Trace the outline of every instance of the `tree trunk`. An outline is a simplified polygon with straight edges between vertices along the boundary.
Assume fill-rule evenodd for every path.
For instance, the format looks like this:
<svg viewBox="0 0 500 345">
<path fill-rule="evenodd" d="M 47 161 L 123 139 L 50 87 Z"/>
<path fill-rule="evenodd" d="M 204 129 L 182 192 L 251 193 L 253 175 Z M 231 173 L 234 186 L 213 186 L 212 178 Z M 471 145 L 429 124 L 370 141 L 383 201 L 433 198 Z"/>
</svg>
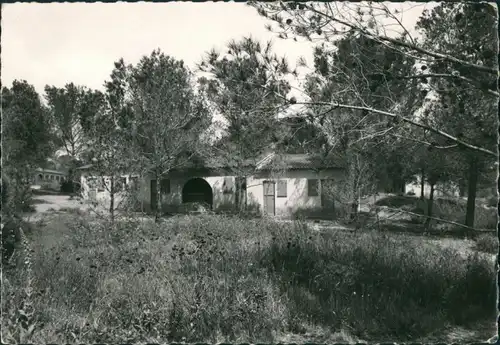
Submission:
<svg viewBox="0 0 500 345">
<path fill-rule="evenodd" d="M 161 188 L 160 177 L 157 171 L 155 172 L 156 184 L 156 203 L 155 218 L 155 222 L 158 223 L 160 218 L 161 212 Z"/>
<path fill-rule="evenodd" d="M 236 196 L 236 205 L 238 209 L 240 212 L 245 210 L 246 206 L 246 177 L 242 176 L 238 176 L 236 179 L 236 191 L 237 189 Z"/>
<path fill-rule="evenodd" d="M 433 201 L 434 195 L 435 185 L 433 182 L 430 186 L 430 193 L 427 208 L 427 217 L 428 217 L 425 222 L 424 228 L 427 229 L 429 229 L 432 215 L 433 209 Z"/>
<path fill-rule="evenodd" d="M 460 197 L 464 197 L 466 194 L 466 181 L 463 179 L 462 178 L 459 182 L 459 195 Z"/>
<path fill-rule="evenodd" d="M 111 176 L 110 181 L 110 206 L 109 210 L 112 224 L 114 224 L 115 215 L 114 213 L 115 185 L 115 177 L 113 176 Z"/>
<path fill-rule="evenodd" d="M 353 191 L 353 199 L 351 203 L 351 209 L 350 218 L 351 220 L 355 220 L 357 218 L 358 212 L 358 204 L 359 200 L 358 196 L 359 194 L 357 189 L 355 185 L 354 184 Z"/>
<path fill-rule="evenodd" d="M 420 196 L 420 200 L 424 200 L 425 196 L 425 170 L 426 169 L 422 168 L 421 173 L 420 185 L 421 189 Z"/>
<path fill-rule="evenodd" d="M 472 228 L 474 227 L 475 215 L 475 203 L 477 187 L 478 178 L 477 157 L 471 156 L 469 162 L 469 174 L 468 179 L 467 206 L 465 222 L 465 225 Z"/>
</svg>

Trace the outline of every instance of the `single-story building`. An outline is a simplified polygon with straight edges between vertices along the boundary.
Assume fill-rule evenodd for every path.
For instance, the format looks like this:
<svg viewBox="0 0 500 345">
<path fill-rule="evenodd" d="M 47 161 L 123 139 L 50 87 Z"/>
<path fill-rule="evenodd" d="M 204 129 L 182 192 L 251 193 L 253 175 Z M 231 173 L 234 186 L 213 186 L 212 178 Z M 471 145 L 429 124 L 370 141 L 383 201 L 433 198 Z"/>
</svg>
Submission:
<svg viewBox="0 0 500 345">
<path fill-rule="evenodd" d="M 315 156 L 304 154 L 276 154 L 272 153 L 259 160 L 247 160 L 238 168 L 246 173 L 236 174 L 238 170 L 234 164 L 212 160 L 201 165 L 193 164 L 182 169 L 173 170 L 158 183 L 152 173 L 144 176 L 122 174 L 119 190 L 131 190 L 130 184 L 135 184 L 136 198 L 146 212 L 156 209 L 156 192 L 160 188 L 162 209 L 167 210 L 174 209 L 180 205 L 193 202 L 204 203 L 214 210 L 234 207 L 240 203 L 239 198 L 244 198 L 246 205 L 266 215 L 288 217 L 301 208 L 309 208 L 328 207 L 329 200 L 322 191 L 323 184 L 342 180 L 344 170 L 341 166 L 332 164 Z M 92 176 L 91 166 L 80 168 L 83 199 L 109 200 L 109 193 L 106 184 L 109 178 Z M 122 198 L 118 192 L 118 204 Z"/>
<path fill-rule="evenodd" d="M 79 176 L 81 188 L 80 192 L 83 199 L 92 202 L 103 204 L 109 207 L 111 184 L 111 177 L 98 175 L 93 170 L 93 164 L 88 164 L 83 166 L 82 166 L 75 169 Z M 115 207 L 118 207 L 125 197 L 125 193 L 128 187 L 135 183 L 138 185 L 139 175 L 135 174 L 121 174 L 115 178 L 114 184 L 115 198 Z"/>
<path fill-rule="evenodd" d="M 33 180 L 33 184 L 40 187 L 44 189 L 48 189 L 59 190 L 62 183 L 64 181 L 67 179 L 67 172 L 60 170 L 37 168 L 34 175 Z"/>
</svg>

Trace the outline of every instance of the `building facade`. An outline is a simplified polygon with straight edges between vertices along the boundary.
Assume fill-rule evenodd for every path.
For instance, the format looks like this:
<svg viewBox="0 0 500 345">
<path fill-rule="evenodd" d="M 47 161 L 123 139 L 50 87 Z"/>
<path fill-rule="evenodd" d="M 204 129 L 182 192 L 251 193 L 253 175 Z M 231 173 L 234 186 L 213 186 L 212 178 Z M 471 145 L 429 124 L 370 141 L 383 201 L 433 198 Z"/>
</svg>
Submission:
<svg viewBox="0 0 500 345">
<path fill-rule="evenodd" d="M 56 170 L 39 168 L 35 170 L 35 174 L 33 178 L 33 184 L 40 187 L 42 189 L 60 190 L 61 185 L 67 178 L 67 173 L 62 171 Z"/>
<path fill-rule="evenodd" d="M 289 217 L 297 210 L 303 208 L 320 208 L 329 206 L 321 186 L 327 182 L 340 181 L 344 173 L 344 168 L 325 165 L 315 161 L 305 154 L 278 156 L 273 154 L 258 162 L 244 174 L 236 175 L 233 169 L 222 166 L 207 166 L 173 171 L 158 182 L 151 173 L 141 177 L 122 175 L 115 197 L 116 207 L 127 198 L 123 196 L 131 190 L 142 211 L 153 211 L 157 208 L 158 192 L 160 196 L 161 209 L 165 212 L 177 212 L 184 204 L 199 203 L 215 211 L 236 208 L 243 201 L 247 207 L 263 215 Z M 92 176 L 90 172 L 82 173 L 82 198 L 109 204 L 109 178 Z"/>
</svg>

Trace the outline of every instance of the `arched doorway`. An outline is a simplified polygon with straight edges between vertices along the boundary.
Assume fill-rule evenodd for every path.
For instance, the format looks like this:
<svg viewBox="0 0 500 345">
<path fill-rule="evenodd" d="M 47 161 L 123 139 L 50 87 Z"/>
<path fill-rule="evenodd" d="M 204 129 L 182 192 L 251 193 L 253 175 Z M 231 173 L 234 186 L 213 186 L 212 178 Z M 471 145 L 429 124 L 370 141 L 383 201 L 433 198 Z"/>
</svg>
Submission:
<svg viewBox="0 0 500 345">
<path fill-rule="evenodd" d="M 212 209 L 213 201 L 213 194 L 212 189 L 208 182 L 201 178 L 193 178 L 186 182 L 182 190 L 182 203 L 188 203 L 192 202 L 207 203 Z"/>
</svg>

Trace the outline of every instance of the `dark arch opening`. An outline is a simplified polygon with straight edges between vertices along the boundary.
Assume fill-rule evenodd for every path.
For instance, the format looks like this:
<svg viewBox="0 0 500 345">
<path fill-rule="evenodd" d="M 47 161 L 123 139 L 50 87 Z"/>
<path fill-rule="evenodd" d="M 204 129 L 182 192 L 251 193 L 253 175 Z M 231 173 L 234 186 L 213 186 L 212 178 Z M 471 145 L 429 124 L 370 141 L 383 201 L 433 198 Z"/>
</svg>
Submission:
<svg viewBox="0 0 500 345">
<path fill-rule="evenodd" d="M 195 178 L 186 182 L 182 190 L 182 202 L 185 203 L 197 202 L 202 203 L 207 203 L 212 209 L 213 201 L 213 194 L 212 189 L 208 182 L 201 178 Z"/>
</svg>

